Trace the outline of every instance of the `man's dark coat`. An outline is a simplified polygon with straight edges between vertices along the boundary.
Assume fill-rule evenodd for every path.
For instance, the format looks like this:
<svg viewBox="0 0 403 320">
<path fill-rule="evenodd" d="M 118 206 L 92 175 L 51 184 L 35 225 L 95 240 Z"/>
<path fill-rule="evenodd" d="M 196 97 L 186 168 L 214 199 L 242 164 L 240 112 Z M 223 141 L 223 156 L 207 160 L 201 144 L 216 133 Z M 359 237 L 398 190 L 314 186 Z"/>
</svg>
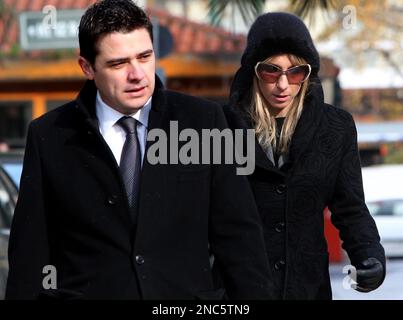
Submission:
<svg viewBox="0 0 403 320">
<path fill-rule="evenodd" d="M 6 295 L 7 299 L 57 298 L 68 299 L 220 299 L 224 292 L 213 285 L 209 253 L 213 253 L 217 264 L 225 280 L 227 294 L 231 299 L 268 298 L 268 262 L 264 254 L 264 240 L 252 194 L 246 178 L 236 175 L 234 165 L 182 164 L 150 164 L 146 156 L 143 165 L 137 223 L 131 223 L 127 198 L 115 158 L 99 132 L 95 111 L 96 89 L 93 82 L 88 81 L 76 100 L 44 115 L 31 123 L 28 136 L 19 198 L 12 225 L 9 250 L 10 269 Z M 157 78 L 149 119 L 148 132 L 158 127 L 169 135 L 170 121 L 178 121 L 179 129 L 193 128 L 201 135 L 201 129 L 225 128 L 227 124 L 221 108 L 211 102 L 164 90 Z M 43 283 L 50 285 L 52 280 L 42 270 L 48 264 L 57 269 L 57 289 L 44 289 Z"/>
</svg>

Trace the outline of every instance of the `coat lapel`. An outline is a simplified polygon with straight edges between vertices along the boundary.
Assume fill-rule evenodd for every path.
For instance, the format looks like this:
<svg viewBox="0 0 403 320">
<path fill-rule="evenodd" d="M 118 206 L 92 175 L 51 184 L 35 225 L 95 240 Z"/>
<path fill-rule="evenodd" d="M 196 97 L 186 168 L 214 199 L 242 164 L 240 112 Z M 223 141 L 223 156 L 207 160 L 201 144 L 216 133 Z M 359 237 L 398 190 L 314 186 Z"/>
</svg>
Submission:
<svg viewBox="0 0 403 320">
<path fill-rule="evenodd" d="M 314 84 L 310 87 L 311 93 L 307 94 L 303 111 L 298 123 L 291 141 L 290 150 L 286 164 L 290 166 L 298 161 L 300 157 L 311 143 L 314 136 L 321 122 L 324 110 L 323 109 L 323 92 L 320 84 Z"/>
<path fill-rule="evenodd" d="M 275 172 L 278 172 L 278 169 L 275 167 L 274 162 L 274 157 L 272 149 L 268 150 L 268 153 L 265 152 L 259 143 L 257 139 L 256 138 L 255 145 L 256 143 L 255 154 L 255 165 L 263 169 Z"/>
<path fill-rule="evenodd" d="M 163 120 L 165 119 L 167 106 L 166 97 L 163 87 L 162 83 L 157 76 L 156 81 L 154 93 L 152 99 L 152 107 L 149 114 L 148 129 L 149 130 L 157 128 L 162 128 L 165 124 Z M 149 142 L 147 142 L 147 147 L 148 149 Z"/>
<path fill-rule="evenodd" d="M 261 146 L 257 138 L 255 138 L 255 166 L 263 169 L 269 171 L 273 172 L 277 174 L 282 174 L 279 169 L 275 167 L 274 162 L 274 157 L 271 149 L 271 155 L 266 153 Z M 249 116 L 245 112 L 239 111 L 232 109 L 233 110 L 227 111 L 226 115 L 232 117 L 229 121 L 233 129 L 248 129 L 253 129 Z M 246 135 L 246 130 L 243 131 L 244 138 L 244 148 L 246 148 L 246 144 L 247 140 Z"/>
<path fill-rule="evenodd" d="M 90 135 L 96 137 L 96 141 L 100 143 L 106 152 L 103 152 L 105 156 L 105 160 L 113 167 L 117 168 L 117 164 L 113 154 L 106 142 L 102 136 L 99 130 L 99 122 L 96 115 L 96 109 L 95 105 L 97 88 L 96 87 L 94 81 L 86 81 L 83 88 L 78 96 L 76 100 L 77 104 L 77 108 L 80 113 L 84 119 L 86 132 L 83 132 L 83 134 Z"/>
<path fill-rule="evenodd" d="M 243 151 L 246 155 L 247 143 L 248 142 L 246 129 L 254 129 L 252 123 L 251 118 L 248 111 L 249 110 L 250 92 L 244 98 L 237 102 L 235 101 L 238 99 L 231 99 L 229 104 L 224 107 L 224 112 L 228 122 L 229 126 L 232 130 L 243 129 Z M 255 157 L 254 161 L 256 167 L 269 171 L 276 173 L 280 172 L 278 168 L 275 167 L 274 162 L 274 156 L 273 158 L 273 162 L 271 161 L 266 153 L 261 146 L 257 138 L 255 136 Z"/>
<path fill-rule="evenodd" d="M 148 160 L 147 154 L 150 147 L 154 142 L 147 140 L 146 144 L 144 160 L 141 175 L 141 179 L 137 225 L 142 224 L 152 223 L 153 219 L 166 209 L 162 204 L 167 203 L 165 197 L 167 188 L 167 177 L 166 170 L 170 170 L 170 166 L 158 164 L 152 165 Z M 168 108 L 165 93 L 161 82 L 156 76 L 156 85 L 152 100 L 152 106 L 149 115 L 147 131 L 149 135 L 150 130 L 157 129 L 161 129 L 169 135 L 169 119 L 167 110 Z M 140 235 L 136 232 L 136 238 Z"/>
</svg>

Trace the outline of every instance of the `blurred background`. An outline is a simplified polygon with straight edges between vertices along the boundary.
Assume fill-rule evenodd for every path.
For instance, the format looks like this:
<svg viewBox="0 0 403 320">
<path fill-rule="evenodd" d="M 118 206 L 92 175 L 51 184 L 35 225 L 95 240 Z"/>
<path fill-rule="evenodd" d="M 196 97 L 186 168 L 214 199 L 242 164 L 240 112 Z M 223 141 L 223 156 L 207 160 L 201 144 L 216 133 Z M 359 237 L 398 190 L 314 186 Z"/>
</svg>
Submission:
<svg viewBox="0 0 403 320">
<path fill-rule="evenodd" d="M 157 71 L 167 88 L 213 100 L 220 103 L 226 103 L 233 75 L 239 66 L 241 55 L 245 47 L 248 28 L 259 13 L 271 11 L 285 11 L 294 13 L 302 17 L 311 31 L 321 57 L 320 76 L 327 102 L 352 113 L 356 122 L 367 204 L 377 223 L 388 257 L 388 275 L 383 288 L 366 295 L 357 293 L 342 285 L 346 275 L 342 269 L 349 262 L 341 247 L 337 232 L 329 222 L 330 212 L 324 214 L 331 261 L 331 273 L 335 299 L 403 299 L 403 267 L 403 225 L 403 0 L 343 0 L 337 1 L 305 0 L 140 0 L 136 3 L 145 8 L 154 23 L 154 43 L 158 58 Z M 7 275 L 7 246 L 10 224 L 17 196 L 27 129 L 31 120 L 74 98 L 85 80 L 77 63 L 78 48 L 77 29 L 81 15 L 94 0 L 0 0 L 0 295 L 1 299 Z"/>
</svg>

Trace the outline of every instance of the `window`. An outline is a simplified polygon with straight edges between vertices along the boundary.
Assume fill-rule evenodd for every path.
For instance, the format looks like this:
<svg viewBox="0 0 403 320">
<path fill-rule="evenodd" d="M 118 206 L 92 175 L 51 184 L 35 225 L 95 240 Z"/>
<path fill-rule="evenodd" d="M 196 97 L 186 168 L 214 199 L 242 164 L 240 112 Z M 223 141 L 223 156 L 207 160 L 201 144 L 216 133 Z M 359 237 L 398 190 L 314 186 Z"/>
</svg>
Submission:
<svg viewBox="0 0 403 320">
<path fill-rule="evenodd" d="M 27 132 L 28 125 L 32 118 L 32 105 L 31 101 L 0 101 L 0 138 L 6 141 L 10 146 L 19 147 L 23 147 L 25 140 Z"/>
</svg>

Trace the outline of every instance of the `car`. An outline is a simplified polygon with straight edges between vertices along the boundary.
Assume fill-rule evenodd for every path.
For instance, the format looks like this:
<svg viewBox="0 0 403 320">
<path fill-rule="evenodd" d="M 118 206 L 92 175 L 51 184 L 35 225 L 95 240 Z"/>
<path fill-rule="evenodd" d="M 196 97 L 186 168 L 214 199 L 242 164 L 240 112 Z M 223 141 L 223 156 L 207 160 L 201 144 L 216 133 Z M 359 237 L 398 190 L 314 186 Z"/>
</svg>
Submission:
<svg viewBox="0 0 403 320">
<path fill-rule="evenodd" d="M 23 157 L 23 151 L 11 151 L 13 152 L 1 153 L 0 154 L 0 165 L 7 173 L 17 188 L 19 188 L 20 179 L 22 171 Z"/>
<path fill-rule="evenodd" d="M 385 253 L 388 258 L 398 258 L 403 257 L 403 164 L 396 164 L 394 165 L 380 165 L 365 167 L 362 170 L 364 192 L 367 206 L 376 223 L 381 238 L 381 242 L 385 249 Z"/>
<path fill-rule="evenodd" d="M 8 257 L 7 253 L 8 249 L 8 243 L 12 218 L 15 207 L 17 201 L 19 184 L 22 169 L 23 157 L 21 152 L 14 152 L 12 153 L 0 153 L 0 299 L 4 298 L 5 289 L 8 272 Z"/>
</svg>

